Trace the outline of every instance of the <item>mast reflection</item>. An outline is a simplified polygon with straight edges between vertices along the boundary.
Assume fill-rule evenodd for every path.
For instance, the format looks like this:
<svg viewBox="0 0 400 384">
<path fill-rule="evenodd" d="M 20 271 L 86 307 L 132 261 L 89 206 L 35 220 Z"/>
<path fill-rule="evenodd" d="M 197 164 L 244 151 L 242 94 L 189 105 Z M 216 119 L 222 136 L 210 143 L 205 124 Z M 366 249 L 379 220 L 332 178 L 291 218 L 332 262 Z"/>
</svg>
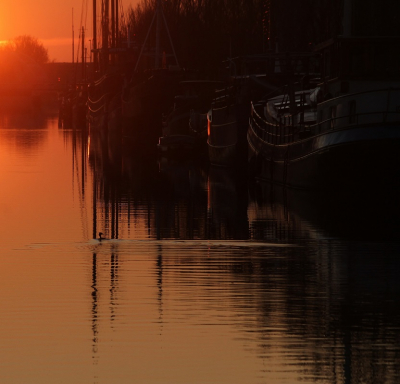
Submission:
<svg viewBox="0 0 400 384">
<path fill-rule="evenodd" d="M 171 319 L 172 300 L 187 303 L 189 311 L 180 308 L 183 321 L 196 310 L 223 316 L 245 340 L 256 346 L 253 352 L 271 368 L 278 361 L 285 361 L 298 378 L 306 382 L 343 383 L 355 384 L 360 382 L 389 383 L 400 370 L 398 336 L 400 325 L 400 311 L 397 298 L 400 291 L 397 273 L 400 269 L 398 247 L 357 240 L 370 236 L 373 240 L 385 238 L 394 228 L 385 228 L 374 206 L 381 201 L 377 198 L 372 203 L 365 199 L 355 205 L 348 200 L 334 200 L 298 191 L 292 191 L 258 183 L 254 185 L 240 184 L 232 173 L 193 164 L 161 160 L 159 164 L 136 158 L 117 140 L 107 140 L 92 133 L 83 157 L 78 155 L 81 164 L 78 179 L 85 188 L 80 187 L 81 195 L 93 208 L 93 239 L 100 230 L 110 239 L 143 239 L 154 240 L 156 251 L 151 253 L 152 277 L 156 279 L 158 312 L 161 334 L 165 319 Z M 122 269 L 120 253 L 116 242 L 111 244 L 106 265 L 111 327 L 116 327 L 118 316 L 118 283 Z M 92 347 L 94 356 L 98 354 L 99 308 L 98 276 L 104 264 L 98 265 L 97 253 L 93 253 L 92 265 Z M 208 252 L 189 240 L 222 240 L 217 251 L 210 245 Z M 157 242 L 164 239 L 188 240 L 188 245 L 180 250 Z M 230 240 L 246 240 L 244 247 L 229 245 Z M 86 155 L 89 166 L 85 172 L 83 162 Z M 93 194 L 88 193 L 91 181 Z"/>
<path fill-rule="evenodd" d="M 93 252 L 92 263 L 92 286 L 91 284 L 92 291 L 91 296 L 92 294 L 92 332 L 93 336 L 92 341 L 92 350 L 94 362 L 95 366 L 98 362 L 97 358 L 98 346 L 98 300 L 97 277 L 97 254 Z"/>
<path fill-rule="evenodd" d="M 119 268 L 118 253 L 116 252 L 111 254 L 110 273 L 110 313 L 111 325 L 114 320 L 115 320 L 116 316 L 116 309 L 118 301 L 117 290 L 118 290 L 119 270 L 118 272 Z"/>
<path fill-rule="evenodd" d="M 249 211 L 251 238 L 273 240 L 284 243 L 302 244 L 302 248 L 288 249 L 277 257 L 263 259 L 253 265 L 251 271 L 262 271 L 263 277 L 257 290 L 263 293 L 257 305 L 262 312 L 260 346 L 263 356 L 269 356 L 269 348 L 274 348 L 276 335 L 269 330 L 275 326 L 283 328 L 285 333 L 297 340 L 290 348 L 292 354 L 298 348 L 303 350 L 304 362 L 311 364 L 314 377 L 325 376 L 328 383 L 357 383 L 361 382 L 388 383 L 393 379 L 392 373 L 400 368 L 396 356 L 399 352 L 396 331 L 400 326 L 400 311 L 396 304 L 400 286 L 396 275 L 400 268 L 400 263 L 392 243 L 386 247 L 380 240 L 393 236 L 392 231 L 380 220 L 385 214 L 370 205 L 365 206 L 366 200 L 355 202 L 348 197 L 336 196 L 336 201 L 300 191 L 287 190 L 266 184 L 257 184 L 250 194 Z M 387 369 L 386 361 L 396 362 L 394 367 Z M 304 380 L 308 375 L 304 371 Z"/>
</svg>

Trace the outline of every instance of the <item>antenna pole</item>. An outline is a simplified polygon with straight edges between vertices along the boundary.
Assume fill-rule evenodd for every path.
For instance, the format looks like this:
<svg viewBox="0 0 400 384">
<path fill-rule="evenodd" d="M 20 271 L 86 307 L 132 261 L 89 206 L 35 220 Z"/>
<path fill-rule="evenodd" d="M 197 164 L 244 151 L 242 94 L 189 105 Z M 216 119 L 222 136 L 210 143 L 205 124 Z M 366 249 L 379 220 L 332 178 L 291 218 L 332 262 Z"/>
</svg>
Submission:
<svg viewBox="0 0 400 384">
<path fill-rule="evenodd" d="M 157 0 L 157 7 L 150 26 L 147 33 L 146 37 L 137 61 L 135 68 L 135 73 L 137 69 L 146 44 L 151 30 L 157 16 L 156 39 L 155 65 L 156 70 L 160 67 L 160 60 L 161 56 L 160 47 L 160 37 L 161 23 L 163 19 L 166 28 L 177 66 L 180 67 L 169 30 L 165 16 L 162 7 L 161 0 Z"/>
<path fill-rule="evenodd" d="M 98 68 L 97 69 L 98 64 L 97 55 L 96 49 L 97 51 L 97 9 L 96 0 L 93 0 L 93 47 L 93 62 L 94 72 L 96 72 Z"/>
<path fill-rule="evenodd" d="M 72 7 L 72 64 L 74 64 L 74 10 Z"/>
<path fill-rule="evenodd" d="M 343 18 L 343 35 L 346 37 L 350 37 L 352 34 L 352 1 L 350 0 L 346 0 L 344 1 Z"/>
<path fill-rule="evenodd" d="M 152 20 L 151 24 L 149 28 L 144 42 L 142 46 L 141 51 L 137 60 L 135 67 L 135 73 L 137 69 L 142 55 L 149 36 L 150 34 L 151 29 L 153 25 L 155 18 L 157 14 L 158 13 L 155 13 Z"/>
<path fill-rule="evenodd" d="M 165 16 L 163 12 L 162 13 L 162 14 L 164 22 L 167 32 L 170 42 L 173 53 L 175 58 L 176 64 L 178 67 L 179 69 L 180 67 L 176 53 L 174 47 L 173 43 L 169 30 Z"/>
<path fill-rule="evenodd" d="M 83 82 L 87 79 L 84 78 L 86 77 L 85 68 L 85 32 L 83 25 L 82 27 L 82 54 L 81 52 L 82 58 L 82 80 Z"/>
<path fill-rule="evenodd" d="M 157 0 L 157 7 L 156 12 L 157 16 L 156 33 L 156 41 L 155 60 L 155 67 L 157 70 L 160 66 L 160 59 L 161 55 L 160 48 L 160 40 L 161 20 L 161 14 L 162 10 L 161 5 L 161 0 Z"/>
<path fill-rule="evenodd" d="M 111 47 L 114 48 L 115 48 L 115 1 L 113 0 L 111 0 Z"/>
<path fill-rule="evenodd" d="M 115 0 L 116 4 L 115 13 L 115 34 L 116 46 L 119 47 L 119 1 L 117 0 Z"/>
<path fill-rule="evenodd" d="M 103 15 L 102 36 L 103 44 L 102 42 L 103 60 L 103 67 L 105 71 L 108 68 L 109 56 L 109 47 L 108 43 L 109 33 L 108 35 L 109 27 L 109 0 L 105 0 L 104 3 Z"/>
</svg>

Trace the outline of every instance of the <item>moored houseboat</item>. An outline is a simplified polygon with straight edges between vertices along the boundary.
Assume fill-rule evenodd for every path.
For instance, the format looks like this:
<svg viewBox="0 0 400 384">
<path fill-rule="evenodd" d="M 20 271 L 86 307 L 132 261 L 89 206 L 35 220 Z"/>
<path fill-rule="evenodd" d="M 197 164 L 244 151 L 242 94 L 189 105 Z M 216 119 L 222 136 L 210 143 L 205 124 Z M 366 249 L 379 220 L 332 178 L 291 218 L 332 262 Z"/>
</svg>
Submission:
<svg viewBox="0 0 400 384">
<path fill-rule="evenodd" d="M 216 96 L 212 104 L 211 108 L 207 114 L 208 126 L 208 137 L 207 141 L 208 147 L 209 162 L 213 165 L 220 166 L 230 166 L 234 165 L 237 156 L 238 128 L 236 114 L 236 100 L 233 88 L 225 88 L 216 92 Z"/>
<path fill-rule="evenodd" d="M 400 39 L 383 37 L 345 37 L 341 36 L 330 40 L 316 47 L 316 52 L 321 59 L 322 76 L 316 86 L 297 90 L 293 87 L 289 87 L 289 92 L 261 101 L 252 103 L 248 133 L 249 155 L 249 169 L 257 177 L 291 187 L 319 189 L 376 187 L 384 184 L 391 185 L 399 183 L 398 178 L 400 163 L 396 154 L 400 148 L 400 73 L 398 69 Z"/>
<path fill-rule="evenodd" d="M 206 115 L 216 89 L 223 84 L 222 82 L 202 79 L 195 79 L 180 82 L 181 93 L 174 98 L 174 105 L 171 111 L 164 116 L 163 123 L 162 135 L 159 139 L 158 148 L 162 155 L 183 157 L 195 155 L 200 155 L 201 157 L 206 150 L 207 130 L 207 120 Z"/>
</svg>

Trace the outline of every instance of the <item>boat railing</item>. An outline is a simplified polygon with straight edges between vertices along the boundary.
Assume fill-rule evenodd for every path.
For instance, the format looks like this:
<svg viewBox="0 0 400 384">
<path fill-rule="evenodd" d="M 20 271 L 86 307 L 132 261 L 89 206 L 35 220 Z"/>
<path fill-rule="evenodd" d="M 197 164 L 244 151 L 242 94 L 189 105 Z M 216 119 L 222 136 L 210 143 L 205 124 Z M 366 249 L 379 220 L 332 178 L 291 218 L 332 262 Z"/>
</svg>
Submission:
<svg viewBox="0 0 400 384">
<path fill-rule="evenodd" d="M 212 107 L 212 119 L 213 123 L 217 123 L 224 122 L 228 119 L 230 120 L 234 118 L 233 115 L 235 111 L 235 105 L 224 105 L 226 106 L 216 108 Z"/>
<path fill-rule="evenodd" d="M 372 112 L 368 112 L 353 114 L 347 114 L 342 116 L 329 118 L 323 121 L 309 127 L 311 132 L 314 134 L 323 133 L 329 131 L 336 130 L 340 130 L 346 127 L 352 126 L 350 127 L 365 126 L 370 125 L 383 124 L 398 123 L 400 119 L 400 111 L 377 111 Z"/>
<path fill-rule="evenodd" d="M 286 144 L 299 140 L 307 135 L 309 131 L 309 127 L 304 125 L 291 125 L 283 124 L 278 122 L 274 123 L 266 121 L 257 111 L 257 107 L 252 102 L 251 109 L 251 113 L 249 121 L 250 126 L 254 133 L 264 141 L 275 145 L 279 145 Z"/>
<path fill-rule="evenodd" d="M 99 98 L 100 99 L 94 100 L 89 97 L 87 102 L 88 112 L 91 115 L 95 115 L 106 112 L 107 110 L 107 106 L 110 99 L 110 93 L 107 93 L 103 95 Z"/>
<path fill-rule="evenodd" d="M 254 105 L 252 102 L 251 109 L 251 113 L 249 121 L 249 125 L 255 135 L 264 141 L 273 145 L 280 145 L 289 144 L 313 136 L 325 133 L 331 131 L 338 131 L 350 127 L 364 127 L 369 125 L 398 123 L 400 119 L 400 110 L 392 111 L 386 110 L 351 114 L 353 113 L 346 114 L 342 116 L 335 116 L 315 124 L 310 125 L 304 124 L 292 125 L 268 122 L 265 118 L 261 117 L 257 110 L 263 105 Z"/>
</svg>

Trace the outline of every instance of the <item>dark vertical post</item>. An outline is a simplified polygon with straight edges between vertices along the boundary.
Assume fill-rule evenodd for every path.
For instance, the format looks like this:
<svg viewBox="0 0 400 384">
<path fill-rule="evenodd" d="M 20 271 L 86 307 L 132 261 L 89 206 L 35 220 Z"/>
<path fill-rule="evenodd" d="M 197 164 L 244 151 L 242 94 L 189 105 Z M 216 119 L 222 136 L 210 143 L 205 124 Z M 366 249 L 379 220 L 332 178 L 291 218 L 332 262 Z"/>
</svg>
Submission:
<svg viewBox="0 0 400 384">
<path fill-rule="evenodd" d="M 93 229 L 92 236 L 93 234 L 93 239 L 96 239 L 97 237 L 97 185 L 96 170 L 94 166 L 93 175 L 93 203 L 92 201 L 93 209 Z"/>
<path fill-rule="evenodd" d="M 97 254 L 93 252 L 92 261 L 92 284 L 91 286 L 92 290 L 91 294 L 92 298 L 92 331 L 93 335 L 92 342 L 92 350 L 93 354 L 92 358 L 94 359 L 97 353 L 98 349 L 98 300 L 97 277 Z"/>
<path fill-rule="evenodd" d="M 84 27 L 82 27 L 82 51 L 81 55 L 82 61 L 82 82 L 86 81 L 85 80 L 85 34 Z"/>
<path fill-rule="evenodd" d="M 116 227 L 115 231 L 116 239 L 120 238 L 119 237 L 119 199 L 118 190 L 117 192 L 116 197 L 116 201 L 115 218 L 115 227 Z"/>
<path fill-rule="evenodd" d="M 111 38 L 111 47 L 114 48 L 115 48 L 115 0 L 111 0 Z"/>
<path fill-rule="evenodd" d="M 72 7 L 72 64 L 74 64 L 74 11 Z"/>
<path fill-rule="evenodd" d="M 115 234 L 116 222 L 115 223 L 116 215 L 116 206 L 117 204 L 115 190 L 115 186 L 111 191 L 111 238 L 114 239 L 116 238 Z"/>
<path fill-rule="evenodd" d="M 343 27 L 343 35 L 346 37 L 350 37 L 352 34 L 352 0 L 346 0 L 344 1 L 343 10 L 343 23 L 342 21 Z"/>
<path fill-rule="evenodd" d="M 111 0 L 111 47 L 114 49 L 116 45 L 115 40 L 115 0 Z M 111 61 L 114 66 L 115 63 L 115 51 L 113 51 L 111 55 Z"/>
<path fill-rule="evenodd" d="M 103 65 L 105 71 L 108 67 L 109 53 L 108 48 L 109 26 L 109 0 L 104 0 L 103 14 L 102 37 L 102 41 L 103 61 Z"/>
<path fill-rule="evenodd" d="M 93 62 L 94 71 L 95 73 L 98 69 L 98 59 L 96 49 L 97 51 L 97 7 L 96 0 L 93 0 L 93 45 L 92 43 L 93 49 Z"/>
<path fill-rule="evenodd" d="M 115 37 L 115 43 L 118 48 L 119 45 L 119 1 L 117 0 L 115 0 Z"/>
<path fill-rule="evenodd" d="M 155 67 L 157 70 L 160 66 L 160 59 L 161 55 L 160 48 L 160 39 L 161 19 L 161 0 L 157 0 L 157 7 L 156 12 L 157 16 L 156 33 L 156 42 L 155 61 Z"/>
</svg>

